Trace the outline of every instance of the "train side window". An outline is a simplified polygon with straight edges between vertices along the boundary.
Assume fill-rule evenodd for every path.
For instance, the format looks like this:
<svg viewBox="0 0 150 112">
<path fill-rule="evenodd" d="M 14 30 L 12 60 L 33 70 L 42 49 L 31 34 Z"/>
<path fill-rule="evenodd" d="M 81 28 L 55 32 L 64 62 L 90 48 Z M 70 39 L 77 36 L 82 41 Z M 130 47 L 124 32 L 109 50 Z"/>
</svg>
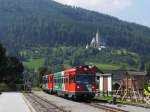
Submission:
<svg viewBox="0 0 150 112">
<path fill-rule="evenodd" d="M 52 76 L 50 79 L 50 80 L 52 84 Z"/>
<path fill-rule="evenodd" d="M 67 83 L 67 77 L 65 77 L 65 83 Z"/>
<path fill-rule="evenodd" d="M 57 79 L 55 79 L 56 81 L 57 84 Z"/>
<path fill-rule="evenodd" d="M 55 84 L 56 82 L 56 77 L 54 80 Z"/>
<path fill-rule="evenodd" d="M 61 76 L 60 81 L 60 83 L 63 83 L 62 78 Z"/>
<path fill-rule="evenodd" d="M 64 77 L 64 83 L 66 83 L 66 77 Z"/>
<path fill-rule="evenodd" d="M 64 76 L 62 80 L 63 80 L 63 83 L 65 83 L 64 80 Z"/>
<path fill-rule="evenodd" d="M 48 81 L 49 84 L 51 81 L 49 76 Z"/>
<path fill-rule="evenodd" d="M 61 83 L 61 78 L 59 77 L 58 83 Z"/>
<path fill-rule="evenodd" d="M 64 81 L 65 78 L 63 76 L 63 83 L 65 83 L 65 79 Z"/>
<path fill-rule="evenodd" d="M 59 83 L 59 79 L 57 79 L 57 83 Z"/>
<path fill-rule="evenodd" d="M 75 81 L 74 76 L 72 74 L 69 79 L 69 83 L 74 83 Z"/>
<path fill-rule="evenodd" d="M 56 83 L 58 83 L 58 77 L 56 80 Z"/>
<path fill-rule="evenodd" d="M 68 83 L 68 77 L 66 77 L 66 83 Z"/>
<path fill-rule="evenodd" d="M 62 83 L 62 78 L 60 78 L 60 83 Z"/>
<path fill-rule="evenodd" d="M 52 78 L 51 76 L 50 81 L 52 84 Z"/>
<path fill-rule="evenodd" d="M 61 83 L 61 76 L 59 79 L 59 83 Z"/>
<path fill-rule="evenodd" d="M 61 83 L 63 83 L 62 76 L 61 78 Z"/>
<path fill-rule="evenodd" d="M 61 82 L 59 77 L 58 83 L 62 83 Z"/>
<path fill-rule="evenodd" d="M 58 83 L 61 83 L 61 79 L 60 81 L 61 78 L 59 78 Z"/>
</svg>

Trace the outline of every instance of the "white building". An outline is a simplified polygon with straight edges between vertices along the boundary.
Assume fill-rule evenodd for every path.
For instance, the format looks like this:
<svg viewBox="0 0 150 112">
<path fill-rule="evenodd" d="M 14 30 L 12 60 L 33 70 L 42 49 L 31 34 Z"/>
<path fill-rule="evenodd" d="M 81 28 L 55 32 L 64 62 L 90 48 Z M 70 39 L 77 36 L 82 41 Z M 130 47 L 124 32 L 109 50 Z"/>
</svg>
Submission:
<svg viewBox="0 0 150 112">
<path fill-rule="evenodd" d="M 92 38 L 90 45 L 89 47 L 87 43 L 86 49 L 88 49 L 90 47 L 91 48 L 95 48 L 101 51 L 101 50 L 107 48 L 103 45 L 102 44 L 100 37 L 100 34 L 97 30 L 96 36 Z"/>
<path fill-rule="evenodd" d="M 112 95 L 112 74 L 105 74 L 97 73 L 96 76 L 99 77 L 99 91 L 100 95 L 105 95 L 109 96 Z"/>
</svg>

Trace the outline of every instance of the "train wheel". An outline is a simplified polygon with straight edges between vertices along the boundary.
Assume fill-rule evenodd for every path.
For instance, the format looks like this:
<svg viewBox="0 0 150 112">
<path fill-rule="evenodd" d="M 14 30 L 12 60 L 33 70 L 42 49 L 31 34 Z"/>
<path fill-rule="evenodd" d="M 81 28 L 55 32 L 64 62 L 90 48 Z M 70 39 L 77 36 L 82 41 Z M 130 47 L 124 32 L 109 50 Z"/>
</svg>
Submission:
<svg viewBox="0 0 150 112">
<path fill-rule="evenodd" d="M 69 94 L 64 94 L 64 96 L 67 100 L 69 98 L 68 95 Z"/>
<path fill-rule="evenodd" d="M 50 94 L 54 94 L 54 93 L 51 89 Z"/>
<path fill-rule="evenodd" d="M 75 101 L 77 101 L 77 96 L 74 95 L 73 94 L 71 99 Z"/>
</svg>

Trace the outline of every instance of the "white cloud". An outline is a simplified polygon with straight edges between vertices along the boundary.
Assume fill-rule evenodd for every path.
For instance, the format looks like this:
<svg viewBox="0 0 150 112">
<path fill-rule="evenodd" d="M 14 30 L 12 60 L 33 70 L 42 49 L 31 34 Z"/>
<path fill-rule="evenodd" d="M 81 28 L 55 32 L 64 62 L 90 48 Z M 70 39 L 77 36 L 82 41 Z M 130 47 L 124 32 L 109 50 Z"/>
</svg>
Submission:
<svg viewBox="0 0 150 112">
<path fill-rule="evenodd" d="M 101 12 L 107 13 L 111 14 L 110 13 L 122 10 L 128 7 L 132 4 L 132 0 L 54 0 L 60 3 L 66 4 L 69 5 L 76 6 L 84 8 L 91 10 L 93 10 Z"/>
</svg>

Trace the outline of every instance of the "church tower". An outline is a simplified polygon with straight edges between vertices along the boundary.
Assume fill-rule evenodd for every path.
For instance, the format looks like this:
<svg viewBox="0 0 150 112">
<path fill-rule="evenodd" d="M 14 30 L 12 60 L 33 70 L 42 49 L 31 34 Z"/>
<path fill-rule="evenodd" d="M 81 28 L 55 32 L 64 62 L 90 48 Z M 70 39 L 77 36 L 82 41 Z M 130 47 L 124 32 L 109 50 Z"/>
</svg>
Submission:
<svg viewBox="0 0 150 112">
<path fill-rule="evenodd" d="M 96 47 L 99 48 L 100 46 L 100 34 L 98 30 L 97 29 L 96 37 L 95 41 L 96 39 Z"/>
</svg>

